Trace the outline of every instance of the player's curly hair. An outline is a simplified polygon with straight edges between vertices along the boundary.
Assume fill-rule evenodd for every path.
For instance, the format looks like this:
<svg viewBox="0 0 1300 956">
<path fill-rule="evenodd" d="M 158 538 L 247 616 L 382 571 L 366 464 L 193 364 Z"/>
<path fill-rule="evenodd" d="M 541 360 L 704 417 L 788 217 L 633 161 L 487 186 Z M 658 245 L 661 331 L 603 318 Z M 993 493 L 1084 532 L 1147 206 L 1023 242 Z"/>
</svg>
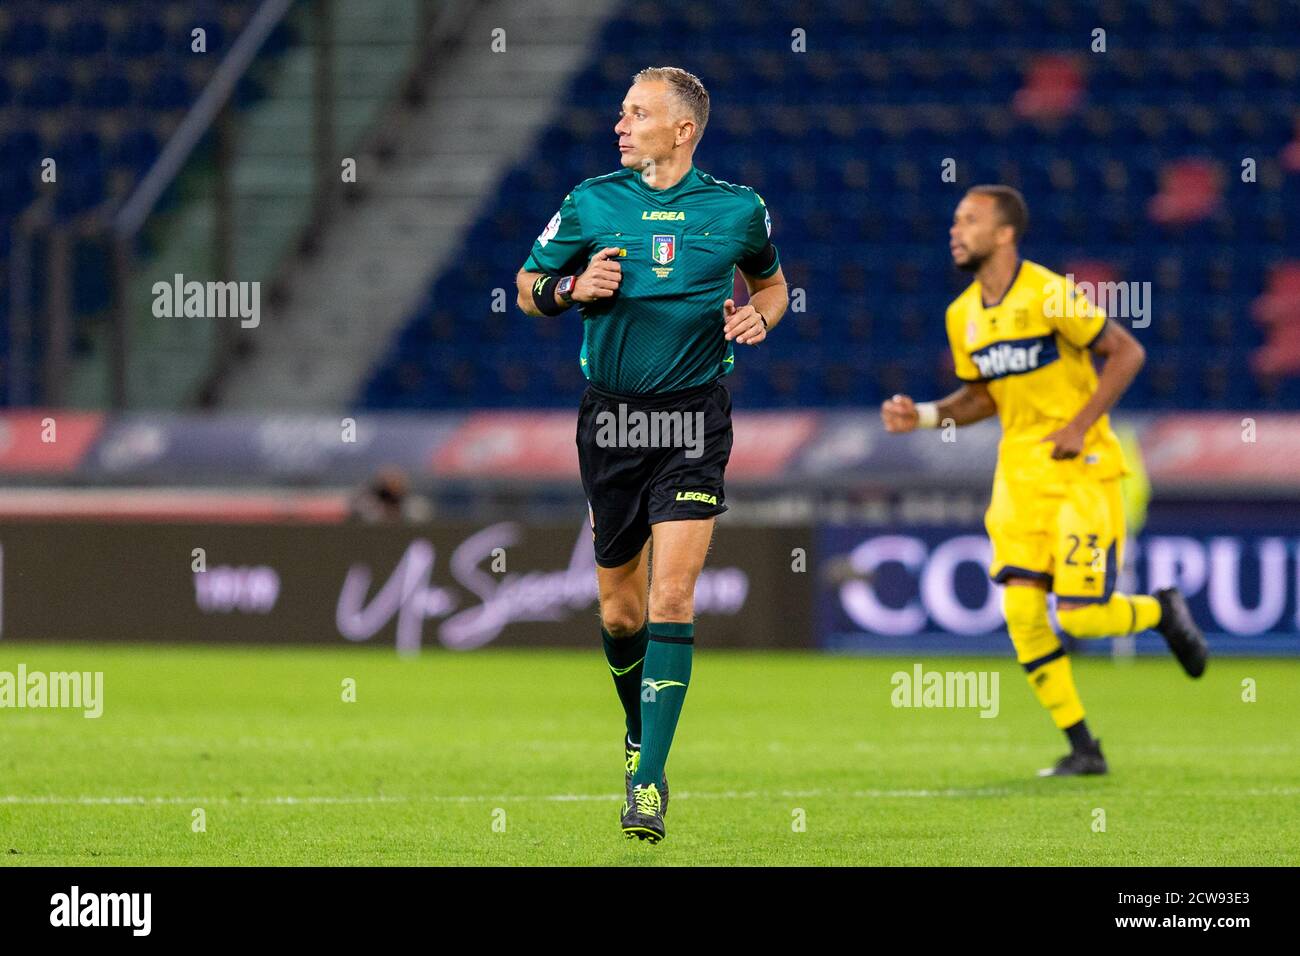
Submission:
<svg viewBox="0 0 1300 956">
<path fill-rule="evenodd" d="M 692 73 L 677 67 L 648 67 L 633 75 L 633 83 L 645 80 L 656 80 L 665 82 L 672 93 L 689 112 L 695 124 L 694 143 L 698 143 L 703 133 L 709 117 L 710 103 L 709 95 L 701 80 Z"/>
</svg>

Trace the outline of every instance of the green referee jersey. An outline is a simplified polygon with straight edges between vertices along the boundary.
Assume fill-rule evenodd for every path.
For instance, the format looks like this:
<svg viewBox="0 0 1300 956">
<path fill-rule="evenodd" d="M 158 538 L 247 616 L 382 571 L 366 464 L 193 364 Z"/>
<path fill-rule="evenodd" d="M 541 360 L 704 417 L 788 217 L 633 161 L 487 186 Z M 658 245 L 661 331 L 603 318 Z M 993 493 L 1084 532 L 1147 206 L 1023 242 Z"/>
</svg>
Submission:
<svg viewBox="0 0 1300 956">
<path fill-rule="evenodd" d="M 735 267 L 744 262 L 746 274 L 765 279 L 780 268 L 774 249 L 766 254 L 772 225 L 764 201 L 754 190 L 716 179 L 693 166 L 677 184 L 662 190 L 650 189 L 637 171 L 626 169 L 584 181 L 565 197 L 562 205 L 535 242 L 523 270 L 558 275 L 580 273 L 600 249 L 617 246 L 622 276 L 616 296 L 580 305 L 584 331 L 580 362 L 584 374 L 595 386 L 621 394 L 663 393 L 705 384 L 734 370 L 733 344 L 724 338 L 723 304 L 733 293 Z"/>
</svg>

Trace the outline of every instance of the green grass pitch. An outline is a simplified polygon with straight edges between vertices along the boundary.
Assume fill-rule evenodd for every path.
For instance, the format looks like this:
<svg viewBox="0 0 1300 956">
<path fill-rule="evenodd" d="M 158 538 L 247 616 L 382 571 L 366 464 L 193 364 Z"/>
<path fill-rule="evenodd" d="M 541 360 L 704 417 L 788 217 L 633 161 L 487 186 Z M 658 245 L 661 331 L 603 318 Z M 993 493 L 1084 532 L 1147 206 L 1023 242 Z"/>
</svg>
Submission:
<svg viewBox="0 0 1300 956">
<path fill-rule="evenodd" d="M 1300 675 L 1295 661 L 1215 659 L 1201 682 L 1188 680 L 1170 659 L 1076 660 L 1075 677 L 1112 768 L 1109 778 L 1039 780 L 1034 774 L 1066 749 L 1012 660 L 930 659 L 926 669 L 997 669 L 1001 675 L 1000 714 L 987 720 L 973 710 L 893 708 L 890 676 L 915 661 L 789 653 L 697 652 L 690 692 L 669 766 L 672 793 L 667 839 L 658 846 L 626 841 L 620 834 L 622 718 L 600 650 L 439 652 L 403 660 L 381 647 L 319 650 L 16 645 L 1 643 L 0 669 L 103 671 L 105 711 L 97 721 L 72 711 L 0 709 L 0 861 L 7 865 L 676 864 L 1296 865 L 1300 858 Z M 1256 702 L 1241 699 L 1245 678 L 1255 680 Z M 356 681 L 356 702 L 342 701 L 346 678 Z M 194 832 L 195 810 L 202 809 L 206 830 Z"/>
</svg>

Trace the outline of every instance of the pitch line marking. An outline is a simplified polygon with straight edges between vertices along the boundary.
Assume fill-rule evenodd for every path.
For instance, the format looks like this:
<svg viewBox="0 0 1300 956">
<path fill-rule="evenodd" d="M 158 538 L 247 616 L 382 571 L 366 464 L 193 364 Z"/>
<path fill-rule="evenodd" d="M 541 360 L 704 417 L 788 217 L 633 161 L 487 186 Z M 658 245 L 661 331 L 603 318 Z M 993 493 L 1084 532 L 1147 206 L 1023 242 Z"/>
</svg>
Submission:
<svg viewBox="0 0 1300 956">
<path fill-rule="evenodd" d="M 549 802 L 611 802 L 621 799 L 620 794 L 572 794 L 528 795 L 491 794 L 477 795 L 377 796 L 340 797 L 316 796 L 228 797 L 181 797 L 132 795 L 110 796 L 80 796 L 10 795 L 0 796 L 0 804 L 11 805 L 178 805 L 233 804 L 273 805 L 318 804 L 332 805 L 437 802 L 453 802 L 457 803 L 542 801 Z M 994 796 L 1010 794 L 1014 791 L 1003 789 L 950 790 L 872 790 L 838 791 L 813 789 L 770 791 L 673 792 L 674 799 L 742 799 L 762 796 L 792 798 L 827 796 L 859 798 L 882 798 Z"/>
<path fill-rule="evenodd" d="M 117 805 L 134 806 L 163 805 L 356 805 L 434 802 L 465 803 L 497 802 L 615 802 L 622 799 L 621 794 L 599 794 L 510 795 L 506 794 L 469 795 L 380 796 L 300 796 L 284 795 L 264 797 L 181 797 L 132 795 L 110 796 L 72 796 L 0 795 L 0 805 Z M 757 797 L 802 798 L 831 797 L 859 799 L 951 799 L 1012 796 L 1037 797 L 1045 792 L 1006 788 L 899 789 L 831 790 L 820 789 L 763 791 L 673 792 L 673 799 L 748 799 Z M 1249 788 L 1201 796 L 1300 797 L 1300 787 Z M 1157 790 L 1153 791 L 1123 791 L 1121 795 L 1153 797 L 1177 795 L 1184 791 Z"/>
<path fill-rule="evenodd" d="M 288 805 L 301 804 L 337 804 L 342 805 L 410 802 L 408 797 L 369 796 L 363 797 L 294 796 L 276 796 L 263 798 L 225 797 L 111 796 L 42 796 L 0 795 L 0 804 L 11 805 L 179 805 L 234 804 Z"/>
</svg>

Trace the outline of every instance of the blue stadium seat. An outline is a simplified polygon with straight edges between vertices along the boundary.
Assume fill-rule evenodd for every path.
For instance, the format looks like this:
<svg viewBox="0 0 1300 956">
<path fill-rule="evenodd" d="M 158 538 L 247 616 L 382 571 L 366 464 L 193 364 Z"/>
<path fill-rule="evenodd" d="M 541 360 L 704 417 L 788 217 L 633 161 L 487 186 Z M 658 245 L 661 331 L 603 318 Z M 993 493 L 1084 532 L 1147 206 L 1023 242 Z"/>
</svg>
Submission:
<svg viewBox="0 0 1300 956">
<path fill-rule="evenodd" d="M 127 58 L 142 58 L 162 52 L 168 41 L 167 31 L 162 21 L 143 9 L 134 13 L 122 30 L 115 37 L 112 45 L 115 53 Z M 188 42 L 181 49 L 189 50 Z"/>
<path fill-rule="evenodd" d="M 183 108 L 192 102 L 194 95 L 188 79 L 182 71 L 171 65 L 164 65 L 155 72 L 150 79 L 145 90 L 141 91 L 140 98 L 141 104 L 150 110 L 167 110 Z"/>
<path fill-rule="evenodd" d="M 88 10 L 82 10 L 57 36 L 54 43 L 54 49 L 62 55 L 83 58 L 93 56 L 102 52 L 106 47 L 108 34 L 104 24 L 98 17 Z"/>
<path fill-rule="evenodd" d="M 72 100 L 74 88 L 71 80 L 65 71 L 65 65 L 56 58 L 43 61 L 33 77 L 19 93 L 17 98 L 19 105 L 28 110 L 39 111 L 54 111 L 67 106 Z"/>
<path fill-rule="evenodd" d="M 14 164 L 0 163 L 0 218 L 15 218 L 35 196 L 33 181 L 35 173 L 34 168 Z"/>
<path fill-rule="evenodd" d="M 44 19 L 29 12 L 18 15 L 11 21 L 7 30 L 0 34 L 0 56 L 18 58 L 34 56 L 46 50 L 49 40 L 49 30 Z"/>
<path fill-rule="evenodd" d="M 133 92 L 129 79 L 121 70 L 106 68 L 95 74 L 79 91 L 78 102 L 81 107 L 91 110 L 104 111 L 123 109 L 132 104 Z"/>
<path fill-rule="evenodd" d="M 55 214 L 62 220 L 70 220 L 90 210 L 102 201 L 106 195 L 106 175 L 103 166 L 96 162 L 87 162 L 76 166 L 75 175 L 65 175 L 60 178 L 55 201 Z"/>
</svg>

